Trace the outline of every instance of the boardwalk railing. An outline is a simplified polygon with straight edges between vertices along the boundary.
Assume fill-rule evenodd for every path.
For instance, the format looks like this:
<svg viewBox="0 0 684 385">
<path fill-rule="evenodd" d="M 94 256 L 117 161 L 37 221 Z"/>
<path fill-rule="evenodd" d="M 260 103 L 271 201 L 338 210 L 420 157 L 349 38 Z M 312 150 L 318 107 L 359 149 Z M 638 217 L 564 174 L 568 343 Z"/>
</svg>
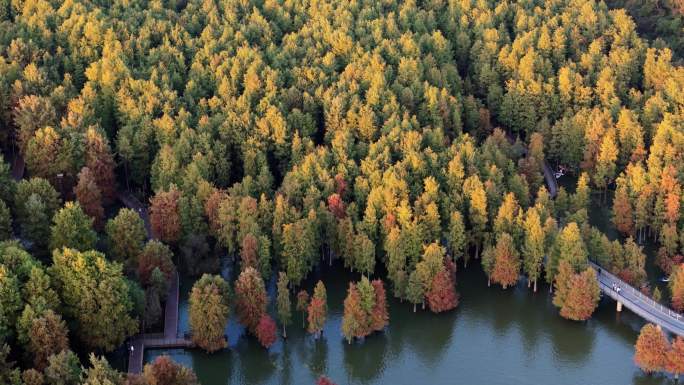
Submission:
<svg viewBox="0 0 684 385">
<path fill-rule="evenodd" d="M 594 263 L 590 262 L 590 266 L 596 270 L 601 270 L 597 277 L 599 282 L 601 291 L 618 302 L 618 311 L 623 305 L 648 322 L 655 324 L 679 336 L 684 336 L 684 316 L 681 314 L 655 301 L 642 293 L 638 290 L 604 269 Z"/>
</svg>

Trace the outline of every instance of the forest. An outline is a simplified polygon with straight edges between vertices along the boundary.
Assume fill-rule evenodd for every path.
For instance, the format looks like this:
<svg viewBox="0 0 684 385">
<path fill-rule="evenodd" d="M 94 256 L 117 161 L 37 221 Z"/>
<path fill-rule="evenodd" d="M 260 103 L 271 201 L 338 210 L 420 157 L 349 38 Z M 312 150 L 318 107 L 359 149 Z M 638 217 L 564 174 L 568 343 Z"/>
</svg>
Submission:
<svg viewBox="0 0 684 385">
<path fill-rule="evenodd" d="M 147 365 L 140 376 L 117 372 L 105 357 L 141 332 L 160 330 L 166 292 L 177 272 L 196 281 L 189 300 L 193 344 L 210 352 L 225 349 L 224 327 L 232 315 L 267 349 L 301 318 L 312 338 L 319 338 L 328 310 L 325 281 L 309 293 L 300 285 L 318 266 L 339 261 L 359 278 L 348 286 L 340 337 L 351 343 L 387 328 L 387 296 L 397 297 L 417 311 L 445 312 L 459 306 L 455 271 L 480 263 L 491 284 L 510 289 L 523 279 L 533 293 L 542 285 L 551 292 L 560 317 L 580 321 L 590 318 L 599 301 L 599 285 L 589 259 L 668 307 L 684 312 L 684 191 L 684 69 L 676 63 L 681 49 L 681 14 L 674 5 L 667 9 L 670 30 L 643 31 L 643 20 L 623 1 L 567 0 L 364 0 L 348 1 L 326 0 L 0 0 L 0 207 L 0 383 L 14 385 L 197 384 L 193 371 L 163 357 Z M 657 331 L 645 330 L 661 349 L 656 359 L 635 362 L 646 371 L 684 371 L 684 340 L 669 342 Z M 668 293 L 648 286 L 645 244 L 656 245 L 658 270 L 670 277 Z M 621 235 L 614 240 L 589 222 L 592 201 L 611 207 L 611 221 Z M 542 175 L 545 161 L 577 182 L 550 192 Z M 227 258 L 239 271 L 234 280 L 219 275 L 221 260 Z M 137 198 L 143 208 L 124 207 L 122 196 Z M 270 299 L 265 285 L 276 280 L 277 295 Z"/>
</svg>

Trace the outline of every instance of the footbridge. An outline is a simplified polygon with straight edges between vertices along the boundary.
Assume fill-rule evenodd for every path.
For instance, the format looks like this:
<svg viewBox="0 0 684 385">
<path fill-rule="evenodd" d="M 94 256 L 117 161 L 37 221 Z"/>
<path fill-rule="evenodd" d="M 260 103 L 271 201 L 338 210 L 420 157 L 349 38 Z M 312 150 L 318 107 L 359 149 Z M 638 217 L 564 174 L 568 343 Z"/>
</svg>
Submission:
<svg viewBox="0 0 684 385">
<path fill-rule="evenodd" d="M 597 278 L 602 293 L 617 301 L 617 310 L 621 311 L 623 306 L 647 321 L 656 325 L 676 335 L 684 337 L 684 316 L 650 298 L 614 275 L 590 261 L 590 265 L 597 273 Z"/>
</svg>

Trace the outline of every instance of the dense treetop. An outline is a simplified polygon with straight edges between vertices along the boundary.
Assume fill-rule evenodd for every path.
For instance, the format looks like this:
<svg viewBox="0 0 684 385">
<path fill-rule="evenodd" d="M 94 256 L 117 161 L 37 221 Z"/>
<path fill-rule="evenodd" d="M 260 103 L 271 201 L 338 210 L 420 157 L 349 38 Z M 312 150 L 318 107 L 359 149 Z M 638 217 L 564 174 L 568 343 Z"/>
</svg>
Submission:
<svg viewBox="0 0 684 385">
<path fill-rule="evenodd" d="M 9 161 L 18 152 L 26 162 L 27 178 L 12 183 L 8 165 L 0 161 L 0 241 L 14 237 L 23 241 L 0 243 L 0 341 L 14 343 L 30 321 L 49 325 L 58 344 L 65 320 L 73 336 L 88 349 L 112 350 L 140 327 L 160 323 L 161 301 L 168 279 L 177 267 L 192 275 L 216 272 L 218 254 L 233 256 L 243 274 L 235 287 L 235 314 L 266 347 L 273 343 L 277 328 L 266 311 L 265 280 L 282 276 L 276 301 L 281 324 L 290 324 L 290 289 L 297 288 L 320 261 L 338 258 L 364 278 L 348 292 L 347 336 L 361 336 L 385 327 L 384 306 L 357 311 L 365 297 L 384 304 L 385 286 L 373 276 L 387 270 L 388 293 L 439 312 L 456 307 L 455 262 L 478 257 L 490 281 L 505 288 L 516 285 L 521 269 L 535 288 L 541 277 L 558 289 L 555 302 L 567 318 L 586 319 L 597 305 L 596 282 L 585 262 L 591 257 L 637 287 L 645 284 L 645 258 L 640 246 L 650 234 L 659 245 L 658 265 L 680 277 L 684 236 L 680 209 L 684 176 L 684 69 L 672 63 L 672 52 L 662 42 L 652 43 L 639 37 L 628 12 L 591 0 L 272 1 L 0 0 L 0 146 Z M 588 222 L 590 191 L 613 195 L 613 223 L 628 241 L 610 240 Z M 212 298 L 220 309 L 196 307 L 196 319 L 212 312 L 217 320 L 201 339 L 213 348 L 222 346 L 220 322 L 229 314 L 225 296 L 198 289 L 198 298 Z M 324 290 L 316 290 L 309 301 L 307 292 L 298 295 L 297 310 L 306 312 L 310 331 L 319 336 L 328 311 Z M 118 192 L 129 190 L 149 205 L 150 233 L 156 239 L 145 244 L 148 229 L 134 209 L 104 218 Z M 576 188 L 551 197 L 540 176 L 545 159 L 578 177 Z M 43 365 L 46 351 L 30 351 L 30 335 L 19 349 Z M 101 332 L 101 316 L 117 314 L 117 326 Z M 73 352 L 50 355 L 55 363 L 70 364 Z M 673 278 L 673 298 L 679 303 L 684 291 Z M 231 282 L 214 284 L 226 293 Z M 355 324 L 372 319 L 378 327 Z M 16 326 L 24 312 L 24 328 Z M 101 296 L 103 305 L 88 299 Z"/>
</svg>

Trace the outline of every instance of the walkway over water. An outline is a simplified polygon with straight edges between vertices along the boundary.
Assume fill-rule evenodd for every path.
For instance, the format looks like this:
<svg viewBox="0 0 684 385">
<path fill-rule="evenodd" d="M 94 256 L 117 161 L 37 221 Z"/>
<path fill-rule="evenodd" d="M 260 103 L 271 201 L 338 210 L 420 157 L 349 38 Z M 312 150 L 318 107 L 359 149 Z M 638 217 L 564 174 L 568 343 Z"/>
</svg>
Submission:
<svg viewBox="0 0 684 385">
<path fill-rule="evenodd" d="M 142 372 L 144 360 L 144 349 L 149 348 L 188 348 L 193 347 L 193 343 L 189 339 L 178 336 L 178 316 L 179 294 L 179 278 L 177 273 L 175 273 L 168 291 L 165 307 L 164 328 L 164 333 L 151 333 L 138 335 L 130 342 L 134 349 L 129 352 L 129 357 L 128 372 L 138 374 Z"/>
<path fill-rule="evenodd" d="M 134 337 L 129 343 L 134 349 L 129 351 L 128 372 L 138 374 L 142 372 L 144 361 L 144 350 L 147 348 L 188 348 L 194 345 L 189 339 L 178 336 L 179 280 L 178 272 L 175 272 L 170 283 L 165 302 L 164 329 L 164 333 L 156 333 L 140 334 Z M 133 209 L 143 220 L 146 230 L 148 239 L 152 238 L 151 229 L 147 207 L 143 204 L 131 193 L 127 191 L 118 191 L 118 199 L 128 208 Z"/>
<path fill-rule="evenodd" d="M 594 263 L 590 262 L 591 267 L 600 272 L 597 276 L 600 288 L 602 292 L 617 301 L 642 318 L 674 334 L 684 337 L 684 316 L 672 310 L 653 300 L 625 282 Z M 620 287 L 619 294 L 613 287 Z"/>
</svg>

